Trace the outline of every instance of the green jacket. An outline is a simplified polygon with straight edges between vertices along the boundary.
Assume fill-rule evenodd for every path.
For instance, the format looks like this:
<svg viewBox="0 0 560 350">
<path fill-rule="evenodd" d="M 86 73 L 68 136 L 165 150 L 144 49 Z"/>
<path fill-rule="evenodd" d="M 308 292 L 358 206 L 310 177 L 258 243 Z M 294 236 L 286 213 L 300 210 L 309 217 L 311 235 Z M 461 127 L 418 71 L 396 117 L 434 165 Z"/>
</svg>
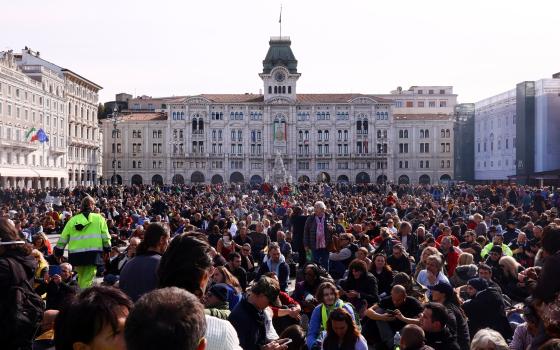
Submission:
<svg viewBox="0 0 560 350">
<path fill-rule="evenodd" d="M 80 213 L 72 217 L 67 223 L 59 239 L 55 248 L 55 254 L 61 257 L 66 246 L 68 245 L 69 261 L 72 265 L 76 266 L 97 265 L 102 264 L 101 253 L 106 252 L 110 252 L 111 246 L 111 239 L 105 219 L 98 213 Z"/>
<path fill-rule="evenodd" d="M 205 314 L 211 316 L 225 320 L 227 320 L 231 312 L 229 309 L 229 303 L 227 302 L 222 303 L 224 304 L 215 305 L 214 307 L 210 308 L 205 308 L 204 310 Z"/>
<path fill-rule="evenodd" d="M 481 253 L 481 257 L 484 258 L 488 255 L 493 246 L 494 246 L 493 243 L 489 243 L 482 249 Z M 512 256 L 513 254 L 509 246 L 505 244 L 502 244 L 502 250 L 504 255 L 508 256 Z"/>
</svg>

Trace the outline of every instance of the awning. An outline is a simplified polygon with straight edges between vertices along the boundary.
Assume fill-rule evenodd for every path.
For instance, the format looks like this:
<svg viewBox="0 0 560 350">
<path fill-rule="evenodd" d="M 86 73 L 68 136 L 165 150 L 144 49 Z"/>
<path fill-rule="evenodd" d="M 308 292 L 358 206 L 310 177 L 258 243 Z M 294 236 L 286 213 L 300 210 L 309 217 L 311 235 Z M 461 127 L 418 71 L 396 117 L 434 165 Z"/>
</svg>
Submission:
<svg viewBox="0 0 560 350">
<path fill-rule="evenodd" d="M 39 174 L 39 177 L 44 178 L 68 178 L 68 172 L 65 170 L 49 170 L 39 169 L 35 171 Z"/>
<path fill-rule="evenodd" d="M 39 175 L 36 170 L 32 169 L 18 168 L 1 168 L 0 166 L 0 177 L 17 177 L 26 178 L 24 177 L 33 178 L 38 177 Z"/>
</svg>

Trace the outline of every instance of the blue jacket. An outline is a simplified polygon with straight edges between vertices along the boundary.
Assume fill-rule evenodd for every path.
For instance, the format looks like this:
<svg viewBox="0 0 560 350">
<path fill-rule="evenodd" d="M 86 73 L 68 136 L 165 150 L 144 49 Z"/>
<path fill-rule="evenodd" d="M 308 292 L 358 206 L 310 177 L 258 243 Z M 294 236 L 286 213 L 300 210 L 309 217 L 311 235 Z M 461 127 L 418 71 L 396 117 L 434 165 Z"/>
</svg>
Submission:
<svg viewBox="0 0 560 350">
<path fill-rule="evenodd" d="M 279 280 L 280 287 L 282 291 L 286 291 L 289 282 L 290 270 L 288 265 L 285 261 L 284 255 L 280 255 L 280 259 L 277 271 L 272 270 L 272 262 L 266 256 L 263 262 L 260 266 L 256 276 L 254 280 L 257 280 L 264 274 L 268 272 L 275 272 Z"/>
</svg>

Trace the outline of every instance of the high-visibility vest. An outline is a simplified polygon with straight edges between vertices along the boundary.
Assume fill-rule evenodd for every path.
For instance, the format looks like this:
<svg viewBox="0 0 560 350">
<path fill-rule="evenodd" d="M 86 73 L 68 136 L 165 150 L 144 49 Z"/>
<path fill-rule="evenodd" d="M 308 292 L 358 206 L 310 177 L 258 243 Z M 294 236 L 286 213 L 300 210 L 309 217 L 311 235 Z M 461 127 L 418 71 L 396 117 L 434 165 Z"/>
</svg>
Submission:
<svg viewBox="0 0 560 350">
<path fill-rule="evenodd" d="M 69 254 L 70 255 L 89 252 L 102 252 L 110 249 L 110 243 L 111 239 L 105 219 L 100 214 L 94 213 L 89 213 L 88 218 L 81 213 L 72 217 L 67 223 L 57 243 L 56 248 L 63 250 L 67 245 Z"/>
</svg>

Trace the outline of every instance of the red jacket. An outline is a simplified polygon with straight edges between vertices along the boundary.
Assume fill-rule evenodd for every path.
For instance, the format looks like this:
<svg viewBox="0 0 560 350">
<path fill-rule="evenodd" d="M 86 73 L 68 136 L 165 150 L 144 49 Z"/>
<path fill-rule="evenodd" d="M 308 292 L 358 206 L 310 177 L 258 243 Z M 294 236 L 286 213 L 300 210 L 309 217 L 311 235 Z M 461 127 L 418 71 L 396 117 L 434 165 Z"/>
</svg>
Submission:
<svg viewBox="0 0 560 350">
<path fill-rule="evenodd" d="M 289 296 L 286 292 L 280 291 L 279 298 L 282 306 L 295 305 L 299 305 L 299 303 L 294 299 Z M 279 307 L 271 306 L 270 307 L 273 312 L 273 316 L 274 318 L 278 317 L 278 313 Z"/>
<path fill-rule="evenodd" d="M 447 267 L 447 275 L 448 277 L 452 277 L 456 268 L 457 267 L 460 254 L 462 253 L 460 249 L 456 247 L 452 247 L 447 254 L 445 258 L 445 260 Z"/>
</svg>

